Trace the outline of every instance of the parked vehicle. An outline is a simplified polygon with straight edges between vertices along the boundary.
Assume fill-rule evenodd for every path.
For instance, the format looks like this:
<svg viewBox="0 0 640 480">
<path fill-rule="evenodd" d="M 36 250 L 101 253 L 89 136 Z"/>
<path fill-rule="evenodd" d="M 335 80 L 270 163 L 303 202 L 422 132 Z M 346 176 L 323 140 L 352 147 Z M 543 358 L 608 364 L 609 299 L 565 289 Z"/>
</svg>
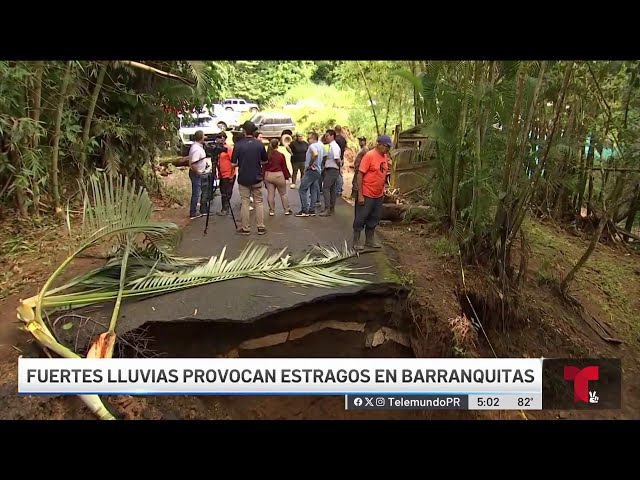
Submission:
<svg viewBox="0 0 640 480">
<path fill-rule="evenodd" d="M 205 141 L 213 141 L 217 135 L 222 131 L 220 127 L 218 127 L 217 122 L 214 116 L 207 113 L 201 113 L 199 114 L 194 114 L 192 118 L 186 118 L 181 114 L 178 115 L 180 121 L 178 135 L 180 141 L 179 148 L 181 156 L 187 156 L 194 141 L 195 131 L 202 130 L 205 135 Z"/>
<path fill-rule="evenodd" d="M 214 105 L 214 113 L 212 117 L 218 127 L 223 131 L 230 130 L 235 127 L 237 127 L 240 123 L 241 112 L 222 110 L 216 111 Z"/>
<path fill-rule="evenodd" d="M 296 125 L 291 115 L 282 113 L 272 112 L 261 112 L 254 115 L 251 120 L 257 127 L 259 132 L 266 138 L 281 138 L 284 134 L 292 135 L 296 128 Z"/>
<path fill-rule="evenodd" d="M 255 113 L 259 111 L 259 108 L 257 104 L 248 101 L 242 98 L 232 98 L 223 100 L 222 104 L 226 111 L 243 112 L 248 112 Z"/>
</svg>

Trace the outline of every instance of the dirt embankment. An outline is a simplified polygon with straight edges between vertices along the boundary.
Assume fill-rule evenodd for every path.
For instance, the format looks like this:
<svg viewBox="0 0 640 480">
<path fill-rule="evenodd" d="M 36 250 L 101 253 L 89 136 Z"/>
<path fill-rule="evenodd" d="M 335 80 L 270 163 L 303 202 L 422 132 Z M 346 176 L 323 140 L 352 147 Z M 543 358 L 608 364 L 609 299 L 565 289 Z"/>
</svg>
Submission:
<svg viewBox="0 0 640 480">
<path fill-rule="evenodd" d="M 389 225 L 382 229 L 387 246 L 395 250 L 401 272 L 414 287 L 413 300 L 419 311 L 431 313 L 430 326 L 439 325 L 438 331 L 450 330 L 454 335 L 453 354 L 464 356 L 496 357 L 621 358 L 623 367 L 622 411 L 601 411 L 589 412 L 565 411 L 525 412 L 528 419 L 637 419 L 640 411 L 640 326 L 634 313 L 640 310 L 640 254 L 626 253 L 601 244 L 578 275 L 569 293 L 581 307 L 563 299 L 557 292 L 556 283 L 575 263 L 587 247 L 589 239 L 576 236 L 556 226 L 533 220 L 526 224 L 530 253 L 525 285 L 519 302 L 506 305 L 505 322 L 501 318 L 502 301 L 485 273 L 476 268 L 465 267 L 465 279 L 468 295 L 462 295 L 462 283 L 455 245 L 428 224 Z M 606 341 L 591 328 L 601 322 L 616 342 Z M 471 327 L 470 322 L 477 315 L 487 334 Z M 422 336 L 430 344 L 428 331 Z"/>
</svg>

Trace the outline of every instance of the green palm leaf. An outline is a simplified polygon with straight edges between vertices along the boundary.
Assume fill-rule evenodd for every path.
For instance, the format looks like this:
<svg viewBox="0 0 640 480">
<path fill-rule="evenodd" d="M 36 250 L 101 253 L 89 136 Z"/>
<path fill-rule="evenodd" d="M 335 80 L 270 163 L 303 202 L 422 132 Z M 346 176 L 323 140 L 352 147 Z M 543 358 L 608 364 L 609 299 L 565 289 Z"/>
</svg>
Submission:
<svg viewBox="0 0 640 480">
<path fill-rule="evenodd" d="M 130 257 L 126 278 L 123 284 L 122 298 L 139 298 L 155 296 L 207 284 L 244 277 L 309 286 L 328 288 L 369 284 L 368 280 L 356 276 L 361 275 L 369 275 L 341 262 L 358 254 L 345 244 L 342 250 L 335 247 L 317 246 L 299 261 L 292 261 L 290 255 L 284 256 L 286 248 L 274 254 L 266 246 L 250 244 L 234 259 L 225 259 L 226 247 L 224 247 L 220 255 L 211 257 L 206 263 L 194 266 L 181 268 L 177 266 L 157 263 L 152 266 L 141 262 L 139 258 Z M 118 297 L 121 277 L 115 258 L 107 268 L 96 270 L 92 277 L 85 276 L 79 281 L 69 282 L 75 286 L 83 286 L 87 289 L 65 294 L 44 296 L 43 303 L 45 307 L 71 307 L 86 306 L 113 300 Z"/>
<path fill-rule="evenodd" d="M 151 251 L 159 255 L 169 255 L 169 250 L 176 245 L 180 239 L 180 231 L 176 224 L 168 222 L 157 222 L 151 220 L 153 205 L 145 189 L 124 176 L 115 176 L 103 172 L 93 175 L 90 179 L 89 188 L 85 190 L 80 249 L 85 250 L 103 240 L 114 238 L 118 240 L 116 248 L 122 247 L 126 242 L 127 234 L 142 235 L 142 241 L 153 246 Z"/>
<path fill-rule="evenodd" d="M 423 83 L 421 77 L 412 73 L 410 70 L 402 68 L 404 69 L 399 69 L 391 73 L 405 80 L 411 84 L 416 91 L 422 92 L 423 88 Z"/>
</svg>

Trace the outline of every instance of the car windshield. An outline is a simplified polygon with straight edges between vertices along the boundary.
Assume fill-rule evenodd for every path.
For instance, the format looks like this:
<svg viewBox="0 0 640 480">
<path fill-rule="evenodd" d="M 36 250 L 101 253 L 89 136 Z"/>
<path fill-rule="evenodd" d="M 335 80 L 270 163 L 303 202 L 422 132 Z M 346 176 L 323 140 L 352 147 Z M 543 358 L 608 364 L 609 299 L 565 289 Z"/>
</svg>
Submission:
<svg viewBox="0 0 640 480">
<path fill-rule="evenodd" d="M 212 116 L 201 116 L 203 117 L 183 119 L 182 118 L 181 123 L 182 128 L 190 128 L 205 127 L 212 126 L 214 123 Z"/>
</svg>

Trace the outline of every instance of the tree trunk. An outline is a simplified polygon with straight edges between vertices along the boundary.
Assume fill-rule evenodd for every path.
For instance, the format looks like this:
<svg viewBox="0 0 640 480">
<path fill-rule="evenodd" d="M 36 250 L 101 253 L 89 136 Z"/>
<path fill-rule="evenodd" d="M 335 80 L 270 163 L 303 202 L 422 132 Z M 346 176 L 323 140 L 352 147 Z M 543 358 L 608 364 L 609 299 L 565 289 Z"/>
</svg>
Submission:
<svg viewBox="0 0 640 480">
<path fill-rule="evenodd" d="M 625 100 L 624 116 L 623 125 L 623 129 L 626 130 L 628 121 L 628 115 L 630 104 L 631 96 L 636 78 L 638 69 L 637 65 L 634 65 L 629 82 Z"/>
<path fill-rule="evenodd" d="M 23 187 L 16 183 L 15 188 L 15 195 L 17 207 L 19 212 L 22 217 L 28 217 L 28 212 L 26 199 L 26 195 Z M 20 154 L 14 147 L 9 150 L 9 155 L 12 163 L 16 172 L 17 173 L 21 172 L 22 168 Z"/>
<path fill-rule="evenodd" d="M 84 177 L 85 172 L 89 170 L 86 159 L 87 155 L 87 150 L 93 116 L 95 109 L 104 80 L 109 63 L 104 61 L 101 65 L 97 79 L 92 94 L 85 120 L 81 144 L 81 148 L 78 174 L 81 181 Z"/>
<path fill-rule="evenodd" d="M 588 190 L 587 203 L 587 217 L 590 217 L 593 213 L 593 193 L 594 189 L 593 176 L 593 171 L 589 170 Z"/>
<path fill-rule="evenodd" d="M 558 95 L 555 114 L 551 131 L 548 136 L 544 153 L 531 180 L 531 182 L 528 186 L 525 194 L 521 200 L 517 214 L 512 228 L 507 237 L 512 237 L 516 235 L 523 221 L 526 214 L 526 207 L 532 195 L 534 195 L 537 189 L 541 175 L 547 160 L 554 138 L 558 125 L 561 114 L 564 109 L 565 100 L 572 71 L 573 65 L 571 61 L 566 68 L 561 89 Z"/>
<path fill-rule="evenodd" d="M 376 127 L 376 131 L 378 136 L 380 135 L 380 127 L 373 99 L 369 89 L 367 80 L 363 70 L 359 62 L 358 63 L 358 67 L 364 82 L 365 89 L 367 93 L 370 103 L 373 114 Z"/>
<path fill-rule="evenodd" d="M 588 156 L 584 154 L 584 146 L 582 146 L 580 153 L 580 170 L 576 201 L 574 205 L 574 209 L 577 215 L 581 218 L 582 212 L 582 207 L 584 200 L 584 190 L 586 187 L 587 175 L 588 169 L 587 171 L 588 164 L 587 160 Z"/>
<path fill-rule="evenodd" d="M 566 294 L 571 283 L 577 273 L 587 261 L 595 249 L 596 246 L 608 221 L 607 215 L 603 214 L 601 218 L 598 226 L 592 238 L 589 246 L 585 252 L 575 265 L 561 282 L 560 288 L 563 294 Z"/>
<path fill-rule="evenodd" d="M 626 219 L 625 228 L 628 232 L 632 232 L 634 222 L 637 214 L 640 209 L 640 184 L 635 187 L 636 194 L 633 200 L 632 199 L 631 207 L 629 211 Z"/>
<path fill-rule="evenodd" d="M 32 103 L 31 118 L 36 125 L 39 123 L 41 114 L 42 88 L 42 79 L 44 71 L 44 61 L 37 61 L 35 68 L 35 76 L 34 87 L 31 96 L 31 105 Z M 40 191 L 39 178 L 34 178 L 32 182 L 33 198 L 33 214 L 38 218 L 40 211 Z M 30 140 L 31 147 L 34 151 L 38 149 L 39 141 L 39 134 L 35 133 Z"/>
<path fill-rule="evenodd" d="M 618 216 L 620 208 L 623 203 L 623 195 L 622 195 L 626 180 L 627 180 L 627 173 L 623 173 L 618 175 L 614 188 L 609 199 L 609 205 L 606 207 L 609 212 L 609 216 L 614 219 Z"/>
<path fill-rule="evenodd" d="M 386 109 L 384 123 L 383 130 L 383 134 L 385 134 L 386 136 L 389 116 L 392 97 L 393 97 L 394 89 L 393 91 L 393 86 L 392 84 L 391 89 L 391 90 L 389 94 Z"/>
<path fill-rule="evenodd" d="M 482 121 L 481 140 L 481 146 L 484 146 L 486 142 L 486 136 L 487 130 L 489 126 L 489 115 L 490 109 L 485 109 Z M 497 61 L 491 61 L 489 65 L 489 88 L 493 90 L 496 80 L 497 70 L 496 65 Z M 493 118 L 490 120 L 493 121 Z"/>
<path fill-rule="evenodd" d="M 587 203 L 587 217 L 591 216 L 593 211 L 592 205 L 593 195 L 593 169 L 597 139 L 596 134 L 592 133 L 590 137 L 589 148 L 588 146 L 586 165 L 585 180 L 585 184 L 588 180 Z M 580 204 L 580 209 L 582 206 L 582 201 Z M 584 191 L 584 186 L 582 190 Z"/>
<path fill-rule="evenodd" d="M 467 99 L 467 95 L 470 82 L 468 78 L 463 74 L 464 87 L 462 101 L 462 113 L 460 119 L 459 136 L 456 147 L 454 157 L 452 160 L 452 175 L 450 213 L 450 224 L 455 227 L 457 215 L 457 204 L 459 177 L 459 164 L 461 156 L 461 149 L 464 142 L 466 128 L 468 104 Z"/>
<path fill-rule="evenodd" d="M 494 251 L 494 267 L 503 284 L 505 280 L 505 265 L 504 260 L 506 244 L 510 223 L 507 212 L 511 208 L 510 204 L 512 200 L 512 186 L 510 182 L 513 159 L 513 151 L 518 130 L 520 109 L 524 95 L 524 64 L 521 64 L 517 73 L 516 88 L 516 94 L 514 108 L 507 136 L 507 147 L 505 155 L 505 162 L 503 168 L 503 175 L 500 194 L 492 234 L 492 239 Z"/>
<path fill-rule="evenodd" d="M 554 218 L 560 220 L 566 212 L 566 201 L 565 199 L 567 190 L 562 179 L 569 177 L 569 165 L 574 163 L 574 159 L 570 150 L 562 155 L 558 171 L 558 182 L 559 186 L 556 193 L 552 208 Z M 566 142 L 571 143 L 573 139 L 575 128 L 575 123 L 577 111 L 577 102 L 572 105 L 572 106 L 565 132 L 564 133 L 563 138 Z"/>
<path fill-rule="evenodd" d="M 474 75 L 474 86 L 480 89 L 475 96 L 475 108 L 476 114 L 474 160 L 474 174 L 472 204 L 472 221 L 471 228 L 475 235 L 477 225 L 480 211 L 478 203 L 480 196 L 480 176 L 483 170 L 482 163 L 482 143 L 484 110 L 481 103 L 484 92 L 482 85 L 483 61 L 476 61 Z"/>
<path fill-rule="evenodd" d="M 414 111 L 414 126 L 418 126 L 421 122 L 420 114 L 421 108 L 420 104 L 421 102 L 420 97 L 418 91 L 414 85 L 413 87 Z M 417 75 L 416 62 L 411 60 L 411 70 L 413 75 L 415 76 Z"/>
<path fill-rule="evenodd" d="M 73 62 L 68 60 L 63 79 L 58 103 L 56 113 L 55 125 L 53 135 L 52 157 L 51 172 L 51 182 L 53 193 L 54 206 L 56 210 L 56 214 L 60 212 L 60 199 L 58 169 L 59 144 L 61 129 L 62 118 L 66 101 L 67 92 L 71 77 Z"/>
<path fill-rule="evenodd" d="M 611 121 L 611 117 L 610 113 L 609 113 L 605 127 L 604 134 L 602 138 L 603 140 L 600 146 L 599 153 L 600 151 L 600 163 L 602 167 L 603 155 L 606 140 L 608 137 L 610 126 Z M 608 172 L 601 176 L 602 181 L 599 193 L 598 194 L 598 203 L 602 204 L 604 196 L 603 197 L 604 193 L 607 182 Z M 590 196 L 591 194 L 594 192 L 590 192 Z"/>
</svg>

